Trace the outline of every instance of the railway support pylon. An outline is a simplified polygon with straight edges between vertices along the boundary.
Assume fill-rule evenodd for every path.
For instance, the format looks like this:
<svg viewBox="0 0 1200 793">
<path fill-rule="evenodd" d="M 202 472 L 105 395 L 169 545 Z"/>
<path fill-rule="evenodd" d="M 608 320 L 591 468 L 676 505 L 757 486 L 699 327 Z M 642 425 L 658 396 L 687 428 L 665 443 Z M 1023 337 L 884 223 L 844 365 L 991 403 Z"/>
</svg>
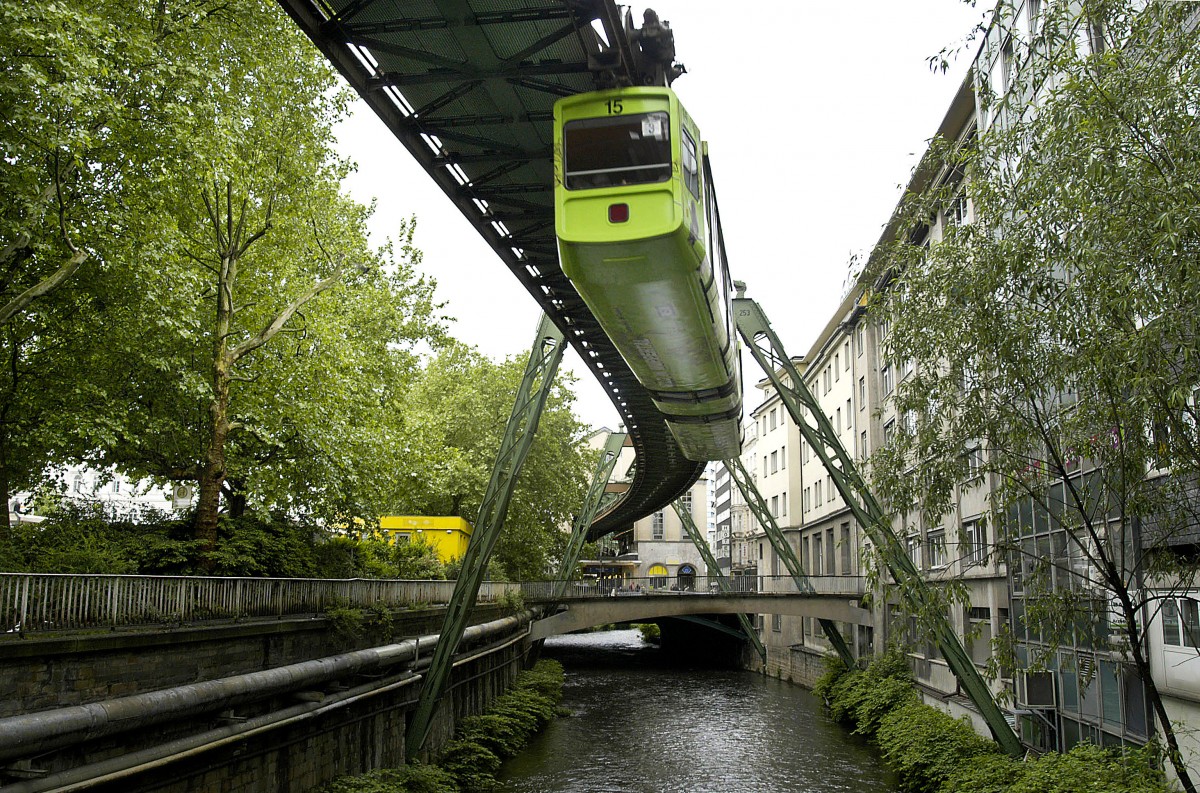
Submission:
<svg viewBox="0 0 1200 793">
<path fill-rule="evenodd" d="M 919 615 L 932 632 L 934 639 L 960 686 L 976 707 L 999 745 L 1009 756 L 1020 757 L 1024 752 L 1020 740 L 1006 720 L 991 692 L 948 621 L 931 588 L 892 531 L 889 518 L 871 492 L 853 460 L 842 444 L 819 402 L 813 395 L 772 329 L 763 311 L 755 301 L 744 297 L 745 285 L 738 283 L 733 309 L 738 330 L 753 356 L 769 379 L 805 440 L 820 459 L 842 498 L 879 553 L 911 612 Z"/>
<path fill-rule="evenodd" d="M 410 761 L 416 758 L 426 739 L 439 701 L 446 686 L 457 647 L 465 630 L 490 558 L 505 521 L 508 507 L 519 473 L 534 439 L 537 427 L 564 351 L 563 334 L 543 312 L 529 358 L 502 440 L 444 620 L 440 638 L 423 681 L 419 702 L 406 731 L 406 756 Z"/>
<path fill-rule="evenodd" d="M 621 450 L 628 436 L 626 432 L 609 433 L 593 474 L 592 481 L 574 525 L 571 538 L 565 551 L 555 585 L 552 602 L 547 606 L 547 614 L 552 614 L 569 581 L 573 579 L 587 535 L 588 530 L 599 508 L 606 486 L 617 463 Z"/>
<path fill-rule="evenodd" d="M 704 560 L 710 576 L 715 575 L 721 593 L 728 593 L 733 591 L 728 579 L 720 569 L 705 538 L 700 533 L 691 515 L 687 505 L 681 500 L 676 500 L 672 505 L 684 529 Z M 761 640 L 748 615 L 744 613 L 738 613 L 739 621 L 746 637 L 754 647 L 765 665 L 767 658 L 767 651 Z"/>
<path fill-rule="evenodd" d="M 770 544 L 778 557 L 782 560 L 800 593 L 811 593 L 815 591 L 793 550 L 746 469 L 737 457 L 723 463 L 741 492 L 751 512 L 763 529 Z M 824 619 L 818 621 L 830 644 L 847 667 L 853 667 L 855 662 L 851 651 L 845 639 L 833 621 Z"/>
</svg>

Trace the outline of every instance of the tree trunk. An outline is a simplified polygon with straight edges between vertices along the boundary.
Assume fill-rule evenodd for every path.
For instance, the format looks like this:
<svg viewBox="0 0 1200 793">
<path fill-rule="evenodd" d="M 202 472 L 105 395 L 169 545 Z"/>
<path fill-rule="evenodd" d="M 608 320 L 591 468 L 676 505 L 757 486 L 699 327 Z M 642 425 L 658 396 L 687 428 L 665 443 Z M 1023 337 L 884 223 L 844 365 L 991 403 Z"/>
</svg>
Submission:
<svg viewBox="0 0 1200 793">
<path fill-rule="evenodd" d="M 226 461 L 225 448 L 230 429 L 229 416 L 229 373 L 222 354 L 214 361 L 213 384 L 214 394 L 209 406 L 210 419 L 209 438 L 202 462 L 198 484 L 199 492 L 194 528 L 194 538 L 202 542 L 202 552 L 211 551 L 216 544 L 218 517 L 221 491 L 226 477 Z"/>
<path fill-rule="evenodd" d="M 5 508 L 0 519 L 0 544 L 8 543 L 11 538 L 10 512 L 8 506 L 10 496 L 9 487 L 9 474 L 7 462 L 7 430 L 0 425 L 0 497 L 3 497 Z"/>
</svg>

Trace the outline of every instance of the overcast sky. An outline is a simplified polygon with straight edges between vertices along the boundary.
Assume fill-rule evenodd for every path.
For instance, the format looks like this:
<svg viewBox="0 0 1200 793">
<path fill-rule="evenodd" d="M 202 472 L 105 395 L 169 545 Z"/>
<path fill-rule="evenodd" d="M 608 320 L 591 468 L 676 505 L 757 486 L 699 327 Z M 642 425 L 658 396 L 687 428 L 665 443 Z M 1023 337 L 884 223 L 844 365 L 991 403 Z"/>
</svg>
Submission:
<svg viewBox="0 0 1200 793">
<path fill-rule="evenodd" d="M 946 47 L 959 47 L 983 13 L 959 0 L 864 0 L 834 3 L 773 1 L 735 4 L 713 0 L 658 0 L 651 4 L 675 31 L 677 57 L 689 71 L 672 85 L 708 141 L 732 276 L 749 284 L 747 294 L 760 302 L 790 355 L 804 354 L 839 303 L 851 256 L 868 253 L 900 196 L 900 189 L 940 122 L 975 53 L 973 44 L 944 73 L 931 71 L 926 60 Z M 451 333 L 495 359 L 522 353 L 531 342 L 540 311 L 536 303 L 440 190 L 368 108 L 358 102 L 353 118 L 337 129 L 339 148 L 360 166 L 345 185 L 361 202 L 378 201 L 370 232 L 376 244 L 395 234 L 400 220 L 415 214 L 425 271 L 438 280 L 438 294 L 456 320 Z M 577 413 L 590 425 L 615 428 L 619 415 L 571 350 L 563 365 L 579 374 Z M 760 401 L 752 386 L 762 373 L 747 369 L 747 412 Z M 633 6 L 639 25 L 644 5 Z"/>
</svg>

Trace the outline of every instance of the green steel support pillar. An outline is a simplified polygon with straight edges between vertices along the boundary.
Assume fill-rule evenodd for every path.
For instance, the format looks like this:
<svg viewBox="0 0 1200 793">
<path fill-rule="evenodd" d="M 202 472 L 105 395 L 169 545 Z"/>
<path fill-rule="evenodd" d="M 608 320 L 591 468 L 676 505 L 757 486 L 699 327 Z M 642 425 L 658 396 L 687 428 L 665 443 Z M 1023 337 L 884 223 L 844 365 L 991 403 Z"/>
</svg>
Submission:
<svg viewBox="0 0 1200 793">
<path fill-rule="evenodd" d="M 681 501 L 675 501 L 672 505 L 686 532 L 705 561 L 710 575 L 716 574 L 719 588 L 722 593 L 729 593 L 733 590 L 727 578 L 721 571 L 706 541 L 701 535 L 692 518 L 689 511 L 682 505 Z M 765 664 L 767 657 L 767 652 L 747 614 L 738 612 L 738 617 L 746 637 L 753 645 Z"/>
<path fill-rule="evenodd" d="M 540 417 L 553 383 L 564 349 L 562 332 L 543 313 L 529 359 L 492 471 L 446 614 L 438 643 L 423 682 L 418 706 L 408 726 L 406 737 L 406 755 L 410 761 L 416 757 L 427 737 L 437 705 L 447 683 L 458 644 L 465 630 L 491 555 L 504 524 L 508 507 L 520 470 L 532 444 Z"/>
<path fill-rule="evenodd" d="M 552 602 L 548 605 L 547 613 L 552 613 L 557 602 L 562 597 L 568 582 L 574 578 L 575 569 L 585 543 L 587 532 L 596 514 L 612 472 L 616 465 L 621 450 L 627 437 L 627 433 L 610 433 L 597 463 L 591 484 L 573 528 L 572 536 L 564 553 L 561 568 L 554 586 Z"/>
<path fill-rule="evenodd" d="M 1024 751 L 1019 739 L 1005 719 L 986 682 L 977 670 L 945 616 L 934 616 L 939 607 L 930 586 L 921 575 L 894 534 L 887 515 L 870 491 L 849 454 L 845 450 L 817 399 L 810 392 L 757 303 L 743 296 L 745 285 L 737 284 L 738 292 L 733 302 L 734 314 L 738 329 L 754 357 L 768 377 L 805 439 L 821 460 L 841 496 L 876 547 L 910 609 L 923 616 L 932 629 L 936 643 L 963 690 L 972 701 L 988 725 L 995 740 L 1010 756 L 1021 757 Z"/>
<path fill-rule="evenodd" d="M 787 541 L 752 479 L 738 458 L 724 461 L 725 466 L 744 497 L 752 513 L 764 530 L 768 540 L 777 555 L 781 558 L 801 593 L 811 593 L 815 592 L 791 546 Z M 853 667 L 855 662 L 850 649 L 834 622 L 826 619 L 818 619 L 819 623 L 831 645 L 847 667 Z"/>
</svg>

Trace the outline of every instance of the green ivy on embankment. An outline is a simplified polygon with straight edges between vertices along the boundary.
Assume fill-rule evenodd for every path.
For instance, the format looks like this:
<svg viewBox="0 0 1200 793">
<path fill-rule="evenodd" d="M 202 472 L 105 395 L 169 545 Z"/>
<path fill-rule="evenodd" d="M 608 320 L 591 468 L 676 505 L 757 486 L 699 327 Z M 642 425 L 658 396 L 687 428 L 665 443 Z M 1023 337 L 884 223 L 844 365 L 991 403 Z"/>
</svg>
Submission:
<svg viewBox="0 0 1200 793">
<path fill-rule="evenodd" d="M 886 760 L 898 775 L 900 788 L 908 793 L 1169 793 L 1163 774 L 1156 766 L 1153 748 L 1110 750 L 1084 743 L 1064 754 L 1050 753 L 1023 761 L 1004 756 L 993 742 L 978 736 L 966 720 L 959 720 L 920 701 L 903 655 L 893 652 L 875 659 L 865 670 L 849 670 L 838 660 L 832 659 L 825 674 L 817 682 L 812 692 L 824 700 L 831 716 L 877 744 Z"/>
<path fill-rule="evenodd" d="M 496 775 L 503 761 L 513 756 L 528 743 L 529 739 L 559 714 L 563 683 L 563 668 L 553 660 L 541 660 L 531 669 L 520 674 L 514 683 L 484 714 L 463 719 L 436 765 L 414 764 L 398 768 L 382 769 L 360 776 L 339 778 L 320 789 L 320 793 L 483 793 L 494 789 L 497 784 Z"/>
</svg>

